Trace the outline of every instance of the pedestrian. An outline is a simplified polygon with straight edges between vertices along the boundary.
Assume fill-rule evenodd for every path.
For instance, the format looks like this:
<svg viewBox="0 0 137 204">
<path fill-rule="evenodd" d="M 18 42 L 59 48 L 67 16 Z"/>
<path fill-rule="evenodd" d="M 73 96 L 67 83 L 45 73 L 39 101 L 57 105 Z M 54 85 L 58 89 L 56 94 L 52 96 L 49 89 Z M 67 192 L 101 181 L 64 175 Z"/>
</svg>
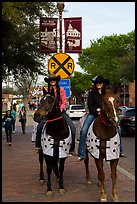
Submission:
<svg viewBox="0 0 137 204">
<path fill-rule="evenodd" d="M 7 102 L 7 110 L 10 110 L 11 108 L 11 103 L 9 99 Z"/>
<path fill-rule="evenodd" d="M 13 122 L 13 118 L 11 114 L 11 111 L 9 110 L 7 110 L 6 113 L 3 118 L 2 121 L 4 124 L 5 131 L 6 135 L 7 144 L 10 146 L 11 146 L 12 138 L 12 130 Z"/>
<path fill-rule="evenodd" d="M 21 110 L 19 112 L 19 122 L 21 123 L 22 133 L 25 134 L 26 126 L 27 118 L 26 117 L 27 113 L 25 107 L 26 106 L 22 106 Z"/>
<path fill-rule="evenodd" d="M 32 142 L 35 143 L 36 141 L 36 137 L 37 127 L 39 123 L 34 121 L 34 113 L 32 114 L 33 124 L 32 137 Z"/>
<path fill-rule="evenodd" d="M 13 118 L 13 132 L 15 132 L 15 128 L 16 118 L 16 104 L 12 104 L 14 105 L 11 107 L 11 114 Z"/>
<path fill-rule="evenodd" d="M 101 108 L 102 104 L 102 98 L 106 92 L 106 85 L 107 85 L 111 82 L 107 79 L 104 79 L 103 76 L 96 76 L 91 80 L 93 84 L 94 84 L 92 89 L 89 91 L 88 98 L 87 102 L 88 110 L 89 111 L 87 115 L 80 131 L 80 139 L 78 147 L 78 161 L 81 161 L 85 159 L 86 157 L 86 140 L 89 127 L 92 123 L 93 121 L 100 113 Z"/>
<path fill-rule="evenodd" d="M 76 130 L 75 126 L 70 118 L 66 112 L 66 104 L 67 100 L 66 97 L 66 93 L 63 87 L 60 87 L 58 83 L 59 82 L 61 78 L 60 75 L 56 76 L 55 74 L 50 74 L 48 78 L 45 77 L 44 79 L 47 84 L 48 82 L 48 89 L 43 88 L 43 92 L 49 91 L 48 92 L 54 91 L 56 99 L 59 101 L 60 109 L 67 123 L 70 127 L 72 136 L 72 144 L 70 148 L 70 152 L 69 153 L 74 156 L 75 156 L 75 138 Z M 39 124 L 37 128 L 36 141 L 36 148 L 40 148 L 41 146 L 41 134 L 43 126 L 46 120 L 46 118 L 44 118 Z"/>
</svg>

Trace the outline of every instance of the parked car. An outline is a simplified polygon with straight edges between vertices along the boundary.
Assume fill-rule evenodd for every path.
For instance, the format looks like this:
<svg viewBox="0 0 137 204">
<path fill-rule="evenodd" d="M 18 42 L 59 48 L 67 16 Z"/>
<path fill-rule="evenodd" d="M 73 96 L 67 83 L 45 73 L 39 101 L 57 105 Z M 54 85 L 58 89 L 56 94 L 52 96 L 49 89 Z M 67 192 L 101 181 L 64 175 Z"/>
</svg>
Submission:
<svg viewBox="0 0 137 204">
<path fill-rule="evenodd" d="M 122 133 L 122 136 L 135 136 L 135 109 L 136 108 L 132 107 L 121 106 L 120 108 L 119 106 L 120 115 L 119 113 L 120 124 L 122 131 L 121 129 Z"/>
<path fill-rule="evenodd" d="M 67 107 L 67 111 L 66 111 L 70 118 L 73 119 L 79 119 L 86 113 L 86 109 L 85 109 L 84 105 L 78 104 L 74 105 L 70 105 Z"/>
</svg>

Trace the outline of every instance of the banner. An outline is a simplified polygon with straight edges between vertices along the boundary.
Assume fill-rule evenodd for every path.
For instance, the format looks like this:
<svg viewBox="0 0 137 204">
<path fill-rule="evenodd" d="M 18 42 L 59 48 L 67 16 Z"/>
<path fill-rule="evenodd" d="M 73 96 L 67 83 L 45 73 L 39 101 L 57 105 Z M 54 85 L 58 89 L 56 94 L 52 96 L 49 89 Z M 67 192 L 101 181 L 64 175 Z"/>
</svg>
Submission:
<svg viewBox="0 0 137 204">
<path fill-rule="evenodd" d="M 80 17 L 76 17 L 72 18 L 64 18 L 65 37 L 65 53 L 81 53 L 82 51 L 82 18 Z"/>
<path fill-rule="evenodd" d="M 42 17 L 40 20 L 40 51 L 44 53 L 56 53 L 57 51 L 57 18 L 50 18 Z"/>
</svg>

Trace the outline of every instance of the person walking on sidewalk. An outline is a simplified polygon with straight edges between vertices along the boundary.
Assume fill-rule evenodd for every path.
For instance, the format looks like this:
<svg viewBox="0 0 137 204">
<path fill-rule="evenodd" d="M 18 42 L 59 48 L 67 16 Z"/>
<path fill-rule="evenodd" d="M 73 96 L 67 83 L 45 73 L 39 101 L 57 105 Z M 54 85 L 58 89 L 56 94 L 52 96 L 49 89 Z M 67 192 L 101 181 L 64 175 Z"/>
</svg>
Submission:
<svg viewBox="0 0 137 204">
<path fill-rule="evenodd" d="M 21 123 L 22 133 L 25 134 L 26 126 L 27 118 L 26 117 L 27 113 L 26 112 L 25 106 L 22 106 L 22 107 L 19 113 L 19 122 Z"/>
<path fill-rule="evenodd" d="M 13 118 L 13 132 L 15 132 L 15 128 L 16 118 L 16 107 L 13 103 L 13 106 L 11 108 L 11 114 Z"/>
<path fill-rule="evenodd" d="M 5 129 L 7 143 L 10 147 L 11 146 L 12 138 L 12 132 L 13 122 L 13 118 L 11 114 L 11 111 L 9 110 L 7 110 L 5 115 L 2 120 L 3 123 L 5 123 L 4 127 Z"/>
</svg>

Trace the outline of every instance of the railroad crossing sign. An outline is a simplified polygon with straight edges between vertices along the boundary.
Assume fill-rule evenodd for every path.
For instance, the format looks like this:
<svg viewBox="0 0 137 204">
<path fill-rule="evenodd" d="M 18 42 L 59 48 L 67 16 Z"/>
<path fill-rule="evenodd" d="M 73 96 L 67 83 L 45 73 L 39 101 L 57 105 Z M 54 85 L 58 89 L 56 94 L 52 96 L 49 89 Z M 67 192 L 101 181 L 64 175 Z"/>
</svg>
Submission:
<svg viewBox="0 0 137 204">
<path fill-rule="evenodd" d="M 60 75 L 61 77 L 61 79 L 65 79 L 69 77 L 73 73 L 74 69 L 74 61 L 68 54 L 64 53 L 58 53 L 54 55 L 49 59 L 48 66 L 48 71 L 50 74 L 54 73 L 56 75 Z"/>
</svg>

